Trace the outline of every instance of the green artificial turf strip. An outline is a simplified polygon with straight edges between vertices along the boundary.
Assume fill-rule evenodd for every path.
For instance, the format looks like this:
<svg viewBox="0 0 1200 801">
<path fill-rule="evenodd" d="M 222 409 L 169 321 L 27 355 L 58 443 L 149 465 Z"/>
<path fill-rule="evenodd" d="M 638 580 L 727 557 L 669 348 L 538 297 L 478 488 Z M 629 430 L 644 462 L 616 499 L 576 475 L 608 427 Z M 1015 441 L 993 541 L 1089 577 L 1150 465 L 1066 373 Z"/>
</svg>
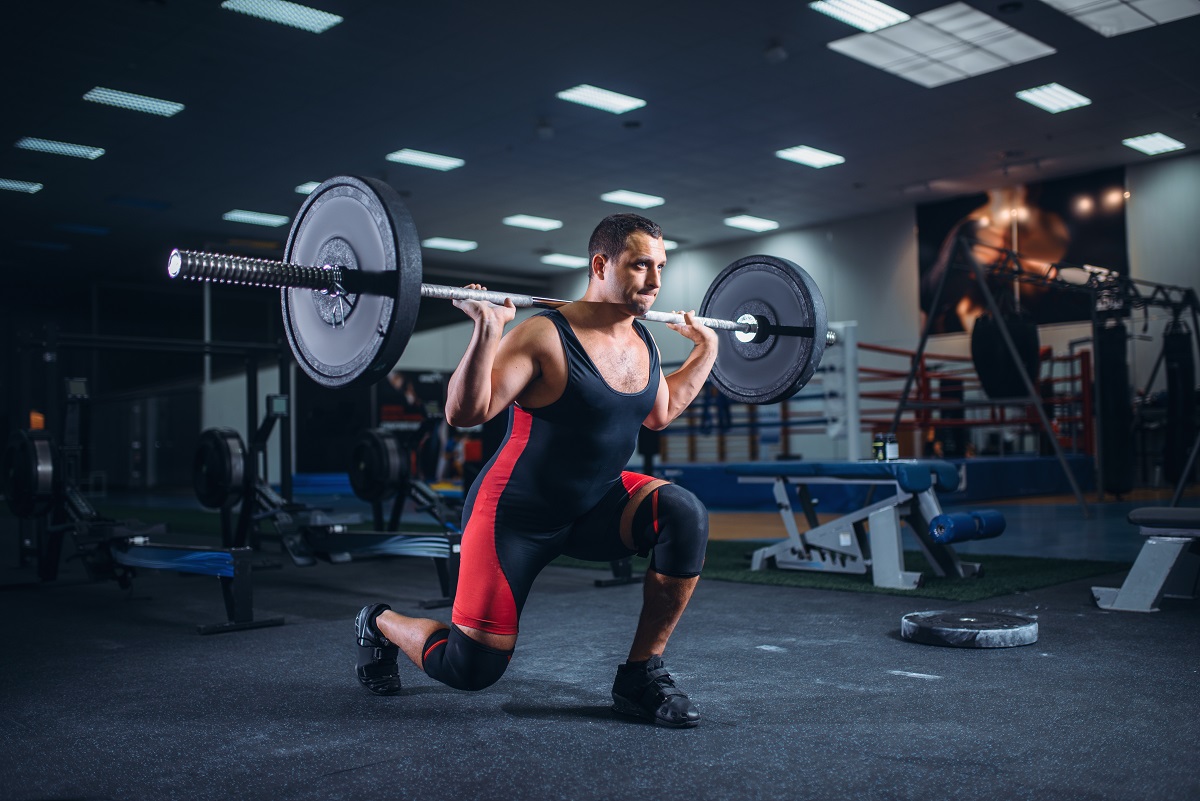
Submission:
<svg viewBox="0 0 1200 801">
<path fill-rule="evenodd" d="M 751 572 L 749 556 L 753 550 L 766 544 L 750 541 L 709 541 L 702 579 L 794 587 L 888 594 L 932 598 L 953 601 L 973 601 L 1045 587 L 1085 578 L 1128 570 L 1129 563 L 1105 561 L 993 555 L 960 555 L 960 560 L 982 563 L 982 576 L 967 578 L 942 578 L 935 576 L 921 553 L 916 551 L 905 551 L 905 570 L 925 573 L 922 587 L 912 590 L 875 587 L 869 574 L 845 574 L 773 569 Z M 561 566 L 597 568 L 598 564 L 562 557 L 553 563 Z M 649 560 L 635 557 L 633 570 L 640 572 L 646 569 Z"/>
</svg>

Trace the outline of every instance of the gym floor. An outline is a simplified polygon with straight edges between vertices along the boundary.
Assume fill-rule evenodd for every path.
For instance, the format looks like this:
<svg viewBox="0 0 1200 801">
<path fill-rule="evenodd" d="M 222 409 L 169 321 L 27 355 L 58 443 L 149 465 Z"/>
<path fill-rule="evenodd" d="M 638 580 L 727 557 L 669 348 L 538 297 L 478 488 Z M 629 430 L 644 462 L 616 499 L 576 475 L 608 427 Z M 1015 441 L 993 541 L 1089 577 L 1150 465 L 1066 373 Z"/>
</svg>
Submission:
<svg viewBox="0 0 1200 801">
<path fill-rule="evenodd" d="M 0 718 L 0 797 L 11 799 L 317 799 L 408 798 L 485 799 L 766 798 L 1189 799 L 1200 797 L 1200 726 L 1196 698 L 1200 666 L 1200 602 L 1166 600 L 1158 614 L 1102 612 L 1091 603 L 1090 585 L 1119 586 L 1123 573 L 952 607 L 919 598 L 702 581 L 667 653 L 667 666 L 705 714 L 700 728 L 676 732 L 616 717 L 608 710 L 611 679 L 628 646 L 640 603 L 638 586 L 593 587 L 608 572 L 550 566 L 537 582 L 523 617 L 521 639 L 508 673 L 490 689 L 473 695 L 450 690 L 402 663 L 405 692 L 393 697 L 371 696 L 354 679 L 353 617 L 364 603 L 384 600 L 403 612 L 448 618 L 448 608 L 422 612 L 418 602 L 440 594 L 428 559 L 395 559 L 255 572 L 255 616 L 286 618 L 283 626 L 201 637 L 194 626 L 224 618 L 213 579 L 144 570 L 129 591 L 86 580 L 77 561 L 65 560 L 59 581 L 37 586 L 31 568 L 17 569 L 11 555 L 3 560 Z M 1004 504 L 1010 527 L 1003 537 L 958 549 L 1132 560 L 1142 541 L 1124 517 L 1132 507 L 1166 503 L 1161 494 L 1092 506 L 1087 520 L 1071 498 Z M 1014 613 L 1038 618 L 1040 639 L 1030 647 L 952 650 L 900 640 L 900 617 L 909 612 L 940 608 Z M 781 536 L 777 515 L 714 513 L 715 536 Z M 0 517 L 0 542 L 13 543 L 13 519 Z M 1183 505 L 1200 505 L 1194 490 Z"/>
</svg>

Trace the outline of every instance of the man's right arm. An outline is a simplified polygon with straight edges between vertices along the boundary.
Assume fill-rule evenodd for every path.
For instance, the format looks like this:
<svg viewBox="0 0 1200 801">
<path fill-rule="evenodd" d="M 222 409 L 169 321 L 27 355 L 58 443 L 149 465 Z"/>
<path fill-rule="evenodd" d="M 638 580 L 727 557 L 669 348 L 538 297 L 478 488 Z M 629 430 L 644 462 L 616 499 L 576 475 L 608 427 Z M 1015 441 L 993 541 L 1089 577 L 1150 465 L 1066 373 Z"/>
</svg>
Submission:
<svg viewBox="0 0 1200 801">
<path fill-rule="evenodd" d="M 514 318 L 515 310 L 511 305 L 497 306 L 471 301 L 456 301 L 455 305 L 467 312 L 475 321 L 472 337 L 463 356 L 447 384 L 446 423 L 456 427 L 468 427 L 482 424 L 506 408 L 538 374 L 538 367 L 526 335 L 527 326 L 520 325 L 508 336 L 504 336 L 504 325 Z"/>
</svg>

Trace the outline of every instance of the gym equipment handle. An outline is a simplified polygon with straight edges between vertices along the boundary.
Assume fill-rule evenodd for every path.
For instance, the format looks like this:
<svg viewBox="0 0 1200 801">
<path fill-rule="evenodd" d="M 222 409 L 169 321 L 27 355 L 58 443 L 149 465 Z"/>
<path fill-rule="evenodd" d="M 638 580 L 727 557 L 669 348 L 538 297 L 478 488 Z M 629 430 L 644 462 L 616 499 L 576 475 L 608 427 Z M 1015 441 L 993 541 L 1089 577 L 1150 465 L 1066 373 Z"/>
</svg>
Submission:
<svg viewBox="0 0 1200 801">
<path fill-rule="evenodd" d="M 395 284 L 389 273 L 358 270 L 345 270 L 337 266 L 307 266 L 251 257 L 174 249 L 169 258 L 168 273 L 172 278 L 181 277 L 195 280 L 253 286 L 314 290 L 333 296 L 349 294 L 395 295 Z M 507 298 L 517 307 L 559 308 L 571 301 L 518 294 L 421 283 L 422 298 L 487 301 L 501 306 Z M 711 328 L 755 334 L 760 332 L 759 324 L 696 316 L 694 322 Z M 814 336 L 812 327 L 778 326 L 762 326 L 762 334 Z M 649 311 L 640 317 L 645 321 L 683 324 L 683 314 Z M 836 333 L 827 331 L 828 344 L 836 343 Z"/>
</svg>

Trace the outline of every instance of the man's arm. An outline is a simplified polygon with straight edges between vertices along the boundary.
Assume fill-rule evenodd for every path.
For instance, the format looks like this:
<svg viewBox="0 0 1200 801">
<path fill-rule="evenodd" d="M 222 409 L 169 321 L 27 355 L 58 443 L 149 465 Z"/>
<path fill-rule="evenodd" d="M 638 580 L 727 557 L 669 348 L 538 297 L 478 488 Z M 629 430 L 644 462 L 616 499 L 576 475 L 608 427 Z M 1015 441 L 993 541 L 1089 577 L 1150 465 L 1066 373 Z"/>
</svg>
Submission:
<svg viewBox="0 0 1200 801">
<path fill-rule="evenodd" d="M 668 323 L 668 327 L 693 341 L 694 347 L 680 368 L 664 378 L 660 383 L 654 407 L 644 422 L 645 426 L 653 430 L 662 430 L 672 421 L 677 418 L 698 395 L 708 377 L 715 362 L 718 350 L 717 334 L 713 329 L 695 324 L 692 319 L 694 312 L 684 312 L 685 324 Z"/>
<path fill-rule="evenodd" d="M 476 322 L 471 339 L 458 366 L 449 379 L 445 412 L 447 424 L 456 427 L 467 427 L 482 424 L 506 408 L 539 373 L 538 364 L 529 345 L 526 325 L 519 326 L 508 336 L 504 336 L 504 325 L 515 318 L 515 308 L 509 300 L 503 306 L 477 301 L 453 301 L 455 305 L 463 310 Z M 470 288 L 482 288 L 473 284 Z"/>
</svg>

